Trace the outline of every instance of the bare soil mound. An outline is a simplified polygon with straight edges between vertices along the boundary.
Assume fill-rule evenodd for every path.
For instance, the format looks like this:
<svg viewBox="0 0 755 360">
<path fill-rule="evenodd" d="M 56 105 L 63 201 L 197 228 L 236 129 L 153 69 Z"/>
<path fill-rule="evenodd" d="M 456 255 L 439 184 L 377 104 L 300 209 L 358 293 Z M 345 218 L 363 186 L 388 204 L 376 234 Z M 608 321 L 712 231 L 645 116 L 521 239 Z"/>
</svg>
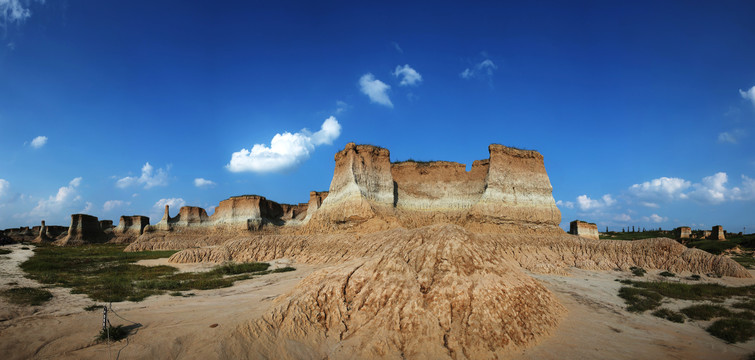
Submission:
<svg viewBox="0 0 755 360">
<path fill-rule="evenodd" d="M 377 248 L 375 256 L 355 259 L 326 268 L 307 277 L 289 294 L 280 298 L 272 310 L 260 319 L 241 326 L 224 348 L 242 352 L 226 356 L 242 355 L 265 358 L 462 358 L 489 358 L 503 355 L 515 348 L 529 344 L 555 327 L 564 311 L 552 294 L 508 259 L 498 256 L 489 242 L 457 226 L 446 225 L 410 230 L 387 231 L 382 233 L 385 246 Z"/>
</svg>

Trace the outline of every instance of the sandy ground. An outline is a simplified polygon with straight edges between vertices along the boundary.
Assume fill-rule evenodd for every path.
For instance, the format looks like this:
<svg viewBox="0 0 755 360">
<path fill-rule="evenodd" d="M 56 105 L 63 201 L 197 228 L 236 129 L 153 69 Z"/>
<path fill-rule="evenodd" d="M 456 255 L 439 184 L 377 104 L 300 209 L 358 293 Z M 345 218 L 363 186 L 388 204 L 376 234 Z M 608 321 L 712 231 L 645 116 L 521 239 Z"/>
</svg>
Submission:
<svg viewBox="0 0 755 360">
<path fill-rule="evenodd" d="M 292 265 L 297 271 L 266 275 L 237 283 L 231 288 L 193 292 L 193 297 L 153 296 L 139 303 L 125 302 L 112 304 L 113 308 L 122 318 L 111 316 L 112 325 L 132 326 L 133 332 L 127 340 L 110 344 L 96 342 L 94 338 L 101 327 L 102 311 L 86 312 L 83 308 L 94 303 L 85 296 L 70 294 L 67 288 L 51 288 L 55 298 L 40 307 L 21 307 L 9 304 L 0 296 L 0 354 L 3 359 L 53 358 L 58 359 L 208 359 L 221 358 L 220 340 L 225 339 L 240 324 L 261 316 L 272 304 L 272 300 L 289 291 L 303 278 L 319 267 L 291 263 L 284 258 L 272 262 L 274 267 Z M 621 284 L 614 279 L 631 277 L 625 272 L 599 272 L 571 269 L 570 276 L 532 274 L 554 293 L 569 312 L 551 336 L 542 340 L 534 346 L 512 355 L 517 359 L 742 359 L 755 351 L 755 341 L 731 345 L 709 335 L 704 329 L 710 322 L 689 322 L 678 324 L 646 314 L 633 314 L 624 310 L 623 300 L 616 296 Z M 21 250 L 22 245 L 12 245 L 13 253 L 0 257 L 0 290 L 13 286 L 41 286 L 25 278 L 17 265 L 32 255 L 32 250 Z M 181 271 L 205 271 L 215 264 L 178 265 Z M 754 284 L 755 280 L 726 278 L 713 280 L 729 285 Z M 675 310 L 690 303 L 675 301 L 663 305 Z M 166 258 L 140 262 L 145 265 L 166 264 Z"/>
</svg>

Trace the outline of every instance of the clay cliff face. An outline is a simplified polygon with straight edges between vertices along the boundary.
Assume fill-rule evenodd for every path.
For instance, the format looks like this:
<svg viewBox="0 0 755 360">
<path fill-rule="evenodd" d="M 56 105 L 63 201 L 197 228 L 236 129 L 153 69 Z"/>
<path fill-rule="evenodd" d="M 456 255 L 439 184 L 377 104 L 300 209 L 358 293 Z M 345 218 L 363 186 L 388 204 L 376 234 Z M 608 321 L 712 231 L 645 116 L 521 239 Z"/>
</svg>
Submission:
<svg viewBox="0 0 755 360">
<path fill-rule="evenodd" d="M 55 245 L 65 246 L 76 245 L 80 245 L 88 243 L 92 243 L 103 242 L 107 240 L 105 235 L 101 229 L 99 221 L 97 217 L 85 214 L 73 214 L 71 217 L 71 224 L 68 231 L 68 235 L 63 239 L 55 241 Z"/>
<path fill-rule="evenodd" d="M 552 189 L 541 155 L 535 151 L 520 150 L 494 144 L 489 146 L 490 159 L 474 161 L 471 169 L 468 173 L 464 164 L 443 161 L 390 163 L 389 150 L 369 145 L 356 145 L 351 143 L 335 155 L 336 166 L 328 197 L 316 212 L 311 211 L 311 228 L 330 229 L 349 228 L 369 220 L 372 227 L 382 228 L 401 226 L 412 228 L 437 223 L 456 223 L 480 231 L 523 230 L 559 232 L 560 213 L 552 196 Z"/>
<path fill-rule="evenodd" d="M 235 196 L 220 202 L 210 220 L 217 226 L 228 226 L 236 228 L 257 230 L 262 225 L 264 219 L 279 219 L 283 214 L 283 209 L 280 204 L 268 200 L 264 197 L 256 195 L 244 195 L 242 196 Z"/>
<path fill-rule="evenodd" d="M 679 227 L 675 229 L 674 230 L 674 235 L 679 238 L 682 239 L 689 239 L 691 235 L 691 228 L 689 227 Z"/>
<path fill-rule="evenodd" d="M 144 231 L 145 227 L 149 226 L 149 217 L 138 215 L 131 216 L 121 216 L 119 220 L 119 224 L 115 227 L 114 232 L 116 236 L 137 236 L 141 235 Z"/>
</svg>

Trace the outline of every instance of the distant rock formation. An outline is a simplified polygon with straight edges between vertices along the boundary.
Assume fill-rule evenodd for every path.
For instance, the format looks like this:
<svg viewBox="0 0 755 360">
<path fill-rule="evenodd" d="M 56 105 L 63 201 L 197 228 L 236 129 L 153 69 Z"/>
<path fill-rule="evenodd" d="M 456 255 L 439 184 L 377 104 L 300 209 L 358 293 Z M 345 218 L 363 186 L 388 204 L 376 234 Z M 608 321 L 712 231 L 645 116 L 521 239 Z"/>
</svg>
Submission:
<svg viewBox="0 0 755 360">
<path fill-rule="evenodd" d="M 112 230 L 115 237 L 112 241 L 116 243 L 129 243 L 133 241 L 145 232 L 145 230 L 149 225 L 149 217 L 140 215 L 124 216 L 126 215 L 120 217 L 118 225 Z M 112 228 L 112 220 L 110 224 Z"/>
<path fill-rule="evenodd" d="M 55 245 L 63 246 L 80 245 L 88 243 L 95 243 L 104 242 L 108 240 L 103 231 L 101 230 L 99 221 L 97 217 L 85 214 L 71 214 L 71 224 L 68 231 L 68 234 L 65 238 L 55 241 Z"/>
<path fill-rule="evenodd" d="M 38 235 L 32 242 L 35 243 L 47 243 L 52 241 L 49 236 L 47 232 L 47 228 L 44 220 L 42 220 Z"/>
<path fill-rule="evenodd" d="M 725 240 L 725 231 L 724 231 L 722 226 L 721 225 L 717 225 L 712 228 L 709 238 L 715 240 Z"/>
<path fill-rule="evenodd" d="M 678 227 L 674 229 L 674 235 L 676 238 L 683 239 L 689 239 L 691 235 L 691 228 L 689 227 Z"/>
<path fill-rule="evenodd" d="M 596 223 L 591 223 L 578 220 L 570 222 L 570 229 L 569 234 L 575 235 L 586 238 L 590 239 L 599 240 L 599 234 Z"/>
<path fill-rule="evenodd" d="M 315 191 L 310 191 L 310 198 L 308 203 L 306 216 L 304 220 L 307 223 L 311 218 L 312 214 L 316 212 L 320 207 L 325 199 L 328 195 L 328 191 L 319 192 Z"/>
</svg>

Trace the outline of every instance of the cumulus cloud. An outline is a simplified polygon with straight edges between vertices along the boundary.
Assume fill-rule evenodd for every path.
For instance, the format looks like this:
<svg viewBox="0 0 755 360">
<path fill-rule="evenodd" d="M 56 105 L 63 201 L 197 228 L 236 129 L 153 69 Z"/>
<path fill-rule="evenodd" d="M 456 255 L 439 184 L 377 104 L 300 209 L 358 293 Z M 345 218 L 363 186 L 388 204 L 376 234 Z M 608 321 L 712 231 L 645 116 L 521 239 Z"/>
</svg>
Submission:
<svg viewBox="0 0 755 360">
<path fill-rule="evenodd" d="M 309 158 L 317 145 L 330 144 L 341 134 L 341 126 L 335 117 L 331 116 L 324 121 L 319 131 L 312 133 L 305 129 L 297 133 L 292 134 L 288 132 L 281 134 L 276 134 L 271 141 L 270 146 L 262 144 L 255 144 L 250 151 L 245 148 L 233 153 L 230 163 L 225 166 L 232 172 L 255 172 L 260 173 L 284 171 L 294 169 Z"/>
<path fill-rule="evenodd" d="M 643 217 L 642 220 L 646 222 L 662 223 L 663 222 L 668 221 L 668 219 L 667 217 L 663 217 L 656 214 L 651 214 L 653 215 Z"/>
<path fill-rule="evenodd" d="M 125 188 L 133 186 L 144 186 L 144 189 L 148 189 L 157 186 L 166 186 L 168 183 L 168 174 L 169 166 L 165 169 L 160 168 L 156 170 L 154 168 L 148 161 L 141 169 L 141 176 L 135 177 L 127 176 L 116 181 L 116 186 L 120 188 Z"/>
<path fill-rule="evenodd" d="M 349 104 L 343 101 L 339 100 L 337 101 L 336 102 L 336 108 L 335 112 L 337 115 L 342 113 L 349 109 Z"/>
<path fill-rule="evenodd" d="M 31 142 L 31 146 L 36 149 L 40 148 L 45 145 L 48 139 L 46 136 L 36 136 Z M 2 0 L 0 0 L 1 3 Z"/>
<path fill-rule="evenodd" d="M 559 207 L 563 207 L 571 209 L 574 208 L 574 203 L 570 201 L 566 201 L 558 200 L 555 204 Z"/>
<path fill-rule="evenodd" d="M 77 213 L 83 213 L 87 214 L 91 212 L 92 211 L 94 207 L 92 203 L 90 202 L 86 202 L 84 208 Z"/>
<path fill-rule="evenodd" d="M 739 92 L 743 99 L 750 100 L 753 104 L 755 107 L 755 85 L 748 90 L 744 91 L 740 89 Z"/>
<path fill-rule="evenodd" d="M 186 205 L 186 202 L 181 198 L 165 198 L 158 200 L 153 207 L 158 210 L 162 211 L 167 204 L 170 208 L 179 208 Z"/>
<path fill-rule="evenodd" d="M 390 88 L 390 86 L 375 78 L 373 74 L 367 73 L 360 78 L 359 83 L 361 92 L 368 96 L 371 102 L 380 104 L 392 108 L 393 105 L 387 93 Z"/>
<path fill-rule="evenodd" d="M 4 28 L 13 23 L 21 23 L 31 16 L 30 8 L 24 6 L 21 0 L 0 0 L 0 25 Z M 29 1 L 26 1 L 26 5 L 28 6 Z"/>
<path fill-rule="evenodd" d="M 726 199 L 728 190 L 725 185 L 728 181 L 728 175 L 724 172 L 719 172 L 713 175 L 703 178 L 701 184 L 694 184 L 694 190 L 688 195 L 693 199 L 713 204 L 724 202 Z"/>
<path fill-rule="evenodd" d="M 194 181 L 194 185 L 197 187 L 201 188 L 205 188 L 212 187 L 216 185 L 216 183 L 210 180 L 202 178 L 195 178 Z"/>
<path fill-rule="evenodd" d="M 616 203 L 616 200 L 612 198 L 610 194 L 604 194 L 601 199 L 592 199 L 586 195 L 581 195 L 577 197 L 577 204 L 580 209 L 584 211 L 602 209 L 611 206 Z"/>
<path fill-rule="evenodd" d="M 122 206 L 130 205 L 130 202 L 128 202 L 120 200 L 109 200 L 104 203 L 103 208 L 105 212 L 108 212 L 114 209 L 124 207 Z"/>
<path fill-rule="evenodd" d="M 670 200 L 676 198 L 686 198 L 685 190 L 691 187 L 691 183 L 690 182 L 680 178 L 663 177 L 630 186 L 629 191 L 632 194 L 641 198 L 661 199 Z"/>
<path fill-rule="evenodd" d="M 734 200 L 751 200 L 755 199 L 755 179 L 750 178 L 744 175 L 741 175 L 742 183 L 741 187 L 737 187 L 733 188 L 730 192 L 730 197 Z"/>
<path fill-rule="evenodd" d="M 627 222 L 632 220 L 631 216 L 628 214 L 624 213 L 622 214 L 616 215 L 614 218 L 614 220 L 623 222 Z"/>
<path fill-rule="evenodd" d="M 729 131 L 720 133 L 718 136 L 718 143 L 727 143 L 738 144 L 739 140 L 746 136 L 746 131 L 739 129 Z"/>
<path fill-rule="evenodd" d="M 80 176 L 70 181 L 67 186 L 60 187 L 55 196 L 50 196 L 46 199 L 40 200 L 37 204 L 27 215 L 32 216 L 47 216 L 59 213 L 62 209 L 75 202 L 81 200 L 81 198 L 78 194 L 77 189 L 80 185 L 82 180 Z"/>
<path fill-rule="evenodd" d="M 412 68 L 407 64 L 403 66 L 398 65 L 393 73 L 393 75 L 398 78 L 402 78 L 401 79 L 399 86 L 417 86 L 422 80 L 422 76 L 416 70 Z"/>
<path fill-rule="evenodd" d="M 491 59 L 486 59 L 470 68 L 465 68 L 459 75 L 462 79 L 483 78 L 491 78 L 494 74 L 498 67 Z"/>
</svg>

